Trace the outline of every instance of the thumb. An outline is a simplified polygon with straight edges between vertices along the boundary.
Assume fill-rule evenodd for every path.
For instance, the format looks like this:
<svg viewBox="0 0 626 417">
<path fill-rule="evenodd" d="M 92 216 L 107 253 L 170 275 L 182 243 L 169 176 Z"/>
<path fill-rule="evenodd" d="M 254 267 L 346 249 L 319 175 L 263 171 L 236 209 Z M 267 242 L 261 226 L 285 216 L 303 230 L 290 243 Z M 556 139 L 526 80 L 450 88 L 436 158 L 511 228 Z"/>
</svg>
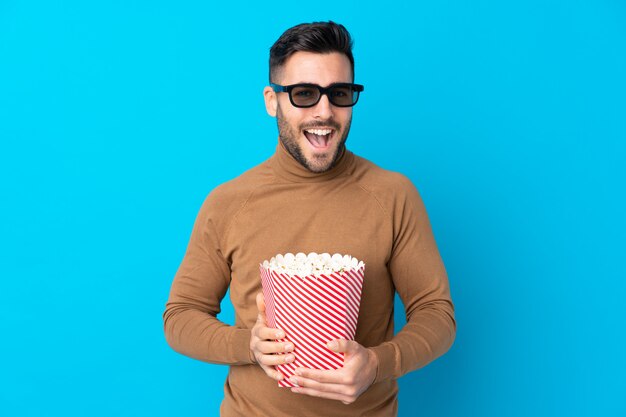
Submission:
<svg viewBox="0 0 626 417">
<path fill-rule="evenodd" d="M 259 313 L 264 313 L 266 309 L 263 293 L 261 292 L 259 292 L 256 297 L 256 302 Z"/>
<path fill-rule="evenodd" d="M 258 307 L 257 323 L 261 323 L 264 326 L 266 326 L 267 319 L 266 318 L 266 313 L 265 315 L 266 308 L 263 295 L 262 293 L 258 293 L 256 299 L 257 309 Z"/>
<path fill-rule="evenodd" d="M 355 345 L 359 346 L 356 342 L 343 339 L 339 339 L 335 340 L 328 341 L 327 347 L 331 350 L 335 352 L 342 352 L 346 353 L 351 351 L 355 349 Z"/>
</svg>

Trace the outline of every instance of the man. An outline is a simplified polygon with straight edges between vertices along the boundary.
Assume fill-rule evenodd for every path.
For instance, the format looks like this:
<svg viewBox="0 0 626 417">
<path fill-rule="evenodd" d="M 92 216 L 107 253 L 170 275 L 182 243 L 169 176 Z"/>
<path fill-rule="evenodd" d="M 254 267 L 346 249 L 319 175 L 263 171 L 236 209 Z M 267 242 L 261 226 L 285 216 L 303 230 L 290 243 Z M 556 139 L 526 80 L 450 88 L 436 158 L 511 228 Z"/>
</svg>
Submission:
<svg viewBox="0 0 626 417">
<path fill-rule="evenodd" d="M 166 339 L 174 350 L 202 361 L 230 365 L 221 412 L 223 416 L 389 416 L 397 414 L 397 378 L 428 363 L 446 352 L 454 341 L 456 326 L 446 273 L 434 240 L 427 214 L 416 189 L 404 175 L 382 169 L 345 148 L 354 106 L 363 87 L 355 84 L 351 37 L 342 25 L 326 22 L 298 25 L 286 31 L 270 49 L 270 85 L 263 90 L 267 112 L 278 119 L 279 139 L 275 154 L 265 162 L 213 190 L 204 201 L 194 225 L 187 251 L 174 280 L 163 317 Z M 365 276 L 355 341 L 330 341 L 327 348 L 345 354 L 343 369 L 331 370 L 298 369 L 292 380 L 297 388 L 279 388 L 276 381 L 283 377 L 274 366 L 293 361 L 298 349 L 291 344 L 273 341 L 285 337 L 282 330 L 267 327 L 258 264 L 276 255 L 290 252 L 348 254 L 366 263 Z M 397 290 L 406 307 L 407 325 L 394 337 L 392 304 Z M 217 320 L 222 299 L 229 288 L 237 322 L 232 327 Z"/>
</svg>

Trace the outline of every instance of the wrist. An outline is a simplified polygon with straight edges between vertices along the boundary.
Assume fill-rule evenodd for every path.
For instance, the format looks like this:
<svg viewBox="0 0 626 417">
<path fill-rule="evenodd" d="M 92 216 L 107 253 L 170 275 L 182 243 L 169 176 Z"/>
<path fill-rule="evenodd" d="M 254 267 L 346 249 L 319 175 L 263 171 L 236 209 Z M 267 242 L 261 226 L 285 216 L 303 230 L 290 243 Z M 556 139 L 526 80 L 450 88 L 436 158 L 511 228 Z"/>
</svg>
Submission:
<svg viewBox="0 0 626 417">
<path fill-rule="evenodd" d="M 375 382 L 378 374 L 379 362 L 378 356 L 376 354 L 372 349 L 368 348 L 367 347 L 368 357 L 368 370 L 369 368 L 370 372 L 369 384 L 371 385 Z"/>
</svg>

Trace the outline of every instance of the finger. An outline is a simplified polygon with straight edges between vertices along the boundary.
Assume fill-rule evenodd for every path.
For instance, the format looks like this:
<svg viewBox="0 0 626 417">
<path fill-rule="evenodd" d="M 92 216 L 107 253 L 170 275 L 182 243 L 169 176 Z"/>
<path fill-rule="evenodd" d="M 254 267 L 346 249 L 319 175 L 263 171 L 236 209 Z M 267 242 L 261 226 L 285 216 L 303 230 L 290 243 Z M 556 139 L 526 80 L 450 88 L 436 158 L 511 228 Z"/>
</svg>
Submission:
<svg viewBox="0 0 626 417">
<path fill-rule="evenodd" d="M 273 379 L 277 381 L 281 381 L 284 377 L 282 373 L 278 371 L 272 366 L 260 365 L 261 367 L 268 376 Z"/>
<path fill-rule="evenodd" d="M 341 353 L 341 352 L 345 353 L 349 353 L 356 350 L 361 346 L 356 342 L 343 339 L 338 339 L 336 340 L 332 340 L 327 343 L 327 348 L 335 352 Z"/>
<path fill-rule="evenodd" d="M 294 387 L 290 389 L 293 393 L 304 394 L 311 396 L 341 401 L 345 404 L 349 404 L 354 402 L 354 399 L 344 395 L 332 392 L 327 392 L 319 391 L 314 389 L 301 387 Z"/>
<path fill-rule="evenodd" d="M 286 353 L 294 351 L 294 345 L 290 342 L 279 342 L 265 341 L 261 341 L 256 343 L 255 348 L 258 351 L 264 354 L 281 353 Z"/>
<path fill-rule="evenodd" d="M 285 336 L 285 332 L 279 329 L 262 326 L 257 329 L 256 333 L 259 338 L 264 340 L 268 340 L 283 339 Z"/>
<path fill-rule="evenodd" d="M 324 383 L 311 379 L 306 378 L 299 376 L 294 375 L 290 377 L 289 381 L 294 384 L 300 387 L 307 388 L 321 392 L 335 393 L 337 394 L 346 395 L 349 393 L 345 391 L 347 388 L 345 385 L 332 383 Z"/>
<path fill-rule="evenodd" d="M 273 366 L 280 365 L 293 362 L 295 360 L 295 356 L 293 354 L 267 355 L 261 354 L 258 359 L 260 364 L 269 366 Z"/>
<path fill-rule="evenodd" d="M 296 376 L 302 377 L 306 379 L 313 380 L 321 383 L 334 384 L 347 384 L 351 383 L 346 376 L 345 373 L 340 370 L 318 370 L 306 368 L 297 368 L 295 371 Z"/>
<path fill-rule="evenodd" d="M 262 292 L 259 292 L 256 297 L 256 301 L 258 312 L 257 319 L 257 323 L 261 323 L 266 324 L 267 322 L 266 315 L 265 311 L 266 311 L 264 300 L 264 298 Z"/>
<path fill-rule="evenodd" d="M 261 325 L 262 327 L 266 327 L 267 325 L 267 320 L 265 314 L 266 313 L 259 312 L 257 316 L 256 326 Z"/>
<path fill-rule="evenodd" d="M 262 292 L 259 292 L 256 297 L 256 301 L 257 307 L 259 312 L 265 313 L 266 308 L 265 305 L 264 297 Z"/>
</svg>

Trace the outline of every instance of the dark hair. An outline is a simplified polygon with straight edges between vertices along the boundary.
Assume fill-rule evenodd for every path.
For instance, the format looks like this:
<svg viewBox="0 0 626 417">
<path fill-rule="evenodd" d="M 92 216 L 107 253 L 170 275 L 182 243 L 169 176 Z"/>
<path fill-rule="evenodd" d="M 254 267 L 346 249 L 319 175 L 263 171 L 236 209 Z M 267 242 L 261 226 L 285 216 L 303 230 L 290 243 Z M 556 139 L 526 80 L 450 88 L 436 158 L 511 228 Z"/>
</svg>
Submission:
<svg viewBox="0 0 626 417">
<path fill-rule="evenodd" d="M 300 24 L 285 31 L 270 49 L 269 72 L 270 82 L 274 82 L 278 72 L 284 64 L 287 59 L 296 52 L 301 51 L 323 53 L 337 52 L 345 54 L 349 59 L 354 80 L 354 59 L 352 53 L 353 42 L 348 30 L 342 25 L 328 20 L 328 22 L 317 22 Z"/>
</svg>

